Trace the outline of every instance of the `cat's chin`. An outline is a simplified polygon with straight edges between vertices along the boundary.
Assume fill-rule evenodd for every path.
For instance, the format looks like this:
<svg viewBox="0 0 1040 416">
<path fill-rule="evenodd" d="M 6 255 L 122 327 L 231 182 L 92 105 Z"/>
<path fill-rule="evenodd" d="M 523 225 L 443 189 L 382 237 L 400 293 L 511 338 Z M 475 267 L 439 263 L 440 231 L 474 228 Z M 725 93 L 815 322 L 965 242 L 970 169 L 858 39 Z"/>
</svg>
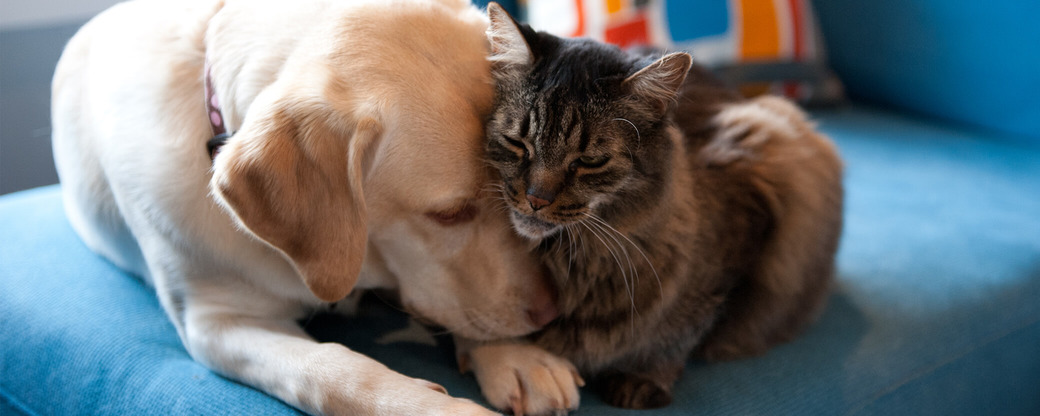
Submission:
<svg viewBox="0 0 1040 416">
<path fill-rule="evenodd" d="M 535 217 L 522 214 L 512 209 L 511 214 L 511 221 L 516 231 L 522 236 L 532 240 L 540 240 L 553 235 L 560 231 L 563 227 L 560 225 L 544 221 Z"/>
</svg>

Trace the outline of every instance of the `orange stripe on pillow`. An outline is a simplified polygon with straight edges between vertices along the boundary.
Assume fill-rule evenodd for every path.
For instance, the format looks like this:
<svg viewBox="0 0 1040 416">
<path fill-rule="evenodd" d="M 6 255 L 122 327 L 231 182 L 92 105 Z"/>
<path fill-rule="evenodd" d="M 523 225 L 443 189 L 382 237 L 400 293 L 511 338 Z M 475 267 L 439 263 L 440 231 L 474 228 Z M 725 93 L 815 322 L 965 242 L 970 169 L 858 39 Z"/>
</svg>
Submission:
<svg viewBox="0 0 1040 416">
<path fill-rule="evenodd" d="M 575 4 L 575 8 L 577 16 L 577 26 L 574 32 L 569 37 L 580 37 L 585 35 L 585 16 L 586 12 L 584 9 L 583 0 L 574 0 Z"/>
<path fill-rule="evenodd" d="M 780 38 L 777 12 L 773 0 L 738 0 L 740 5 L 741 20 L 740 31 L 740 54 L 741 60 L 756 60 L 776 58 L 780 51 Z"/>
<path fill-rule="evenodd" d="M 604 34 L 604 40 L 609 43 L 623 47 L 638 45 L 650 45 L 649 32 L 649 23 L 644 13 L 638 13 L 635 18 L 626 21 L 619 25 L 608 27 Z"/>
<path fill-rule="evenodd" d="M 802 0 L 789 0 L 789 4 L 792 23 L 793 51 L 793 57 L 795 61 L 801 61 L 805 53 L 804 17 L 803 13 Z"/>
</svg>

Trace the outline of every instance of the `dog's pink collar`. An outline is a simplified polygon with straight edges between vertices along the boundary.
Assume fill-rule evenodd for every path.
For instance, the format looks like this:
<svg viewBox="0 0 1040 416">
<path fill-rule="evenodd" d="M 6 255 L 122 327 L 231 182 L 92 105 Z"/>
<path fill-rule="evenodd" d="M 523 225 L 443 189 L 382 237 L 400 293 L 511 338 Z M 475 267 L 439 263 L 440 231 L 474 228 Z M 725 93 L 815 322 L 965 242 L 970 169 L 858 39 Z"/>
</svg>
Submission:
<svg viewBox="0 0 1040 416">
<path fill-rule="evenodd" d="M 210 71 L 210 67 L 207 60 L 204 71 L 205 71 L 204 91 L 207 113 L 210 121 L 213 137 L 206 142 L 207 150 L 211 161 L 214 160 L 220 149 L 231 135 L 227 131 L 223 115 L 220 108 L 220 102 L 215 92 L 212 81 Z"/>
</svg>

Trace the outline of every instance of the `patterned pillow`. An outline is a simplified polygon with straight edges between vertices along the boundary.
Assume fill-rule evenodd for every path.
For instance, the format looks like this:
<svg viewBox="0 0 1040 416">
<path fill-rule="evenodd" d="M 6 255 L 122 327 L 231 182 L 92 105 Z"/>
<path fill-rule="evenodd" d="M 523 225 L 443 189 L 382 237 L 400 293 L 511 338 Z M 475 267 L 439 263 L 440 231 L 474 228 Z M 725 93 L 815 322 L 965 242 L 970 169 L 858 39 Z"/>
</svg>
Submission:
<svg viewBox="0 0 1040 416">
<path fill-rule="evenodd" d="M 524 3 L 525 19 L 535 28 L 562 36 L 587 37 L 623 46 L 647 45 L 688 51 L 699 62 L 712 68 L 723 78 L 748 95 L 767 93 L 781 94 L 805 103 L 817 104 L 837 102 L 843 95 L 841 84 L 825 64 L 824 48 L 809 0 L 528 0 Z"/>
</svg>

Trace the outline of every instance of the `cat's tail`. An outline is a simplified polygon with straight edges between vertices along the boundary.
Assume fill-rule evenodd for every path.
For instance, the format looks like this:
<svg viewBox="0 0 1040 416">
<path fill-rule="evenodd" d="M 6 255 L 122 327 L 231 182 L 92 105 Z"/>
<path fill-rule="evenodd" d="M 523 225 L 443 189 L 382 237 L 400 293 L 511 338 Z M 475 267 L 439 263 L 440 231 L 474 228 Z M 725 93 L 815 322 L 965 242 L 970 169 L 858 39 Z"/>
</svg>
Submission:
<svg viewBox="0 0 1040 416">
<path fill-rule="evenodd" d="M 785 99 L 774 97 L 761 97 L 725 107 L 713 120 L 718 128 L 715 139 L 702 150 L 701 156 L 727 162 L 742 159 L 755 189 L 766 202 L 773 217 L 773 228 L 754 273 L 732 293 L 723 318 L 701 344 L 697 355 L 710 360 L 721 360 L 761 354 L 774 345 L 790 340 L 819 316 L 835 275 L 835 256 L 843 222 L 842 162 L 833 143 L 817 131 L 798 107 Z"/>
</svg>

